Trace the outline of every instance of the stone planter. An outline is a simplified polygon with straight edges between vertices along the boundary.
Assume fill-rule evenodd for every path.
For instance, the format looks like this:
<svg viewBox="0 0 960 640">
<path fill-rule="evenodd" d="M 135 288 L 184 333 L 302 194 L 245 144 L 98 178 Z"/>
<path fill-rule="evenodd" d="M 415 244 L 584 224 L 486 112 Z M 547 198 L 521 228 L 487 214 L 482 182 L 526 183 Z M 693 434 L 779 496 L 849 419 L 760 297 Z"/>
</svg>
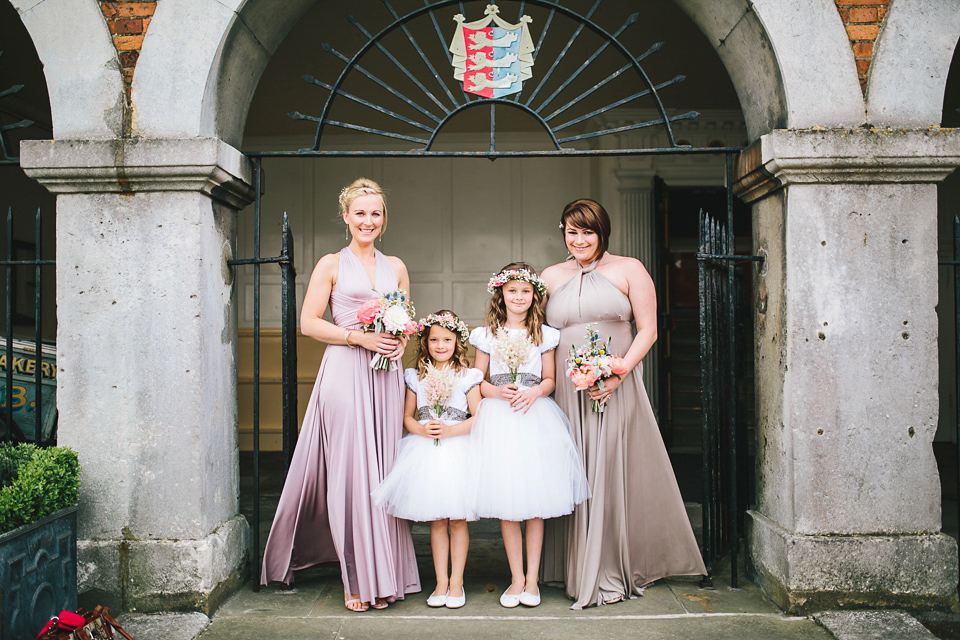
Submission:
<svg viewBox="0 0 960 640">
<path fill-rule="evenodd" d="M 77 504 L 56 512 L 36 522 L 20 527 L 0 536 L 0 617 L 0 640 L 17 640 L 34 637 L 49 619 L 64 609 L 77 610 Z"/>
</svg>

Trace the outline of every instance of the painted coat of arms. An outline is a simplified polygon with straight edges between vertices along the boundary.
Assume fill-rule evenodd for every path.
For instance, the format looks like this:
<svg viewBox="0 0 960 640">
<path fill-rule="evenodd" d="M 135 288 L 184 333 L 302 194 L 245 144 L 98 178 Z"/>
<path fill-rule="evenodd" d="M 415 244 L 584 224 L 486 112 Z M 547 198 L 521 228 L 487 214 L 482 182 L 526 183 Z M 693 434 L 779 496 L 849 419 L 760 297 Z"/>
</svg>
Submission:
<svg viewBox="0 0 960 640">
<path fill-rule="evenodd" d="M 462 14 L 456 14 L 457 31 L 449 48 L 453 55 L 452 61 L 455 79 L 462 82 L 464 91 L 488 98 L 497 98 L 521 92 L 523 81 L 532 77 L 533 55 L 535 47 L 527 25 L 533 20 L 524 14 L 518 24 L 511 24 L 498 17 L 499 7 L 491 4 L 486 7 L 484 18 L 467 24 Z"/>
</svg>

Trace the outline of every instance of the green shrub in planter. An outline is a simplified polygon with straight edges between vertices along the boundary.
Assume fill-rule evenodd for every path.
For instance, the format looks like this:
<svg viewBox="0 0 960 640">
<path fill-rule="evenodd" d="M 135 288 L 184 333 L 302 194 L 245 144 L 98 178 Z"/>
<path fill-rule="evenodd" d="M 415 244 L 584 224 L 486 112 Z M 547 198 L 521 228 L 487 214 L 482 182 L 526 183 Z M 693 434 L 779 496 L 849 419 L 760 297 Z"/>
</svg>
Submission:
<svg viewBox="0 0 960 640">
<path fill-rule="evenodd" d="M 28 523 L 34 522 L 77 502 L 79 493 L 79 465 L 76 452 L 66 447 L 41 448 L 29 443 L 0 445 L 0 535 Z"/>
</svg>

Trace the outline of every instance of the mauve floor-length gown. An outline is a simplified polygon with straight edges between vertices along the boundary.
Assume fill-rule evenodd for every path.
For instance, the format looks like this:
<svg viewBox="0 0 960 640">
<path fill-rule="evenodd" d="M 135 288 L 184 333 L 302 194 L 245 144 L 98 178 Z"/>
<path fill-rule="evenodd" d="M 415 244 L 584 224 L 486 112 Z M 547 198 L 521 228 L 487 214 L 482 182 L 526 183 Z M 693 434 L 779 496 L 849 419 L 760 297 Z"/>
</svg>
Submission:
<svg viewBox="0 0 960 640">
<path fill-rule="evenodd" d="M 569 378 L 558 374 L 555 400 L 569 417 L 592 492 L 592 498 L 577 506 L 572 515 L 547 521 L 542 565 L 544 582 L 565 584 L 567 595 L 574 599 L 573 610 L 640 594 L 645 585 L 669 575 L 706 575 L 706 570 L 642 380 L 642 365 L 637 366 L 609 398 L 604 413 L 593 413 L 587 392 L 577 392 Z M 602 340 L 611 335 L 613 354 L 624 356 L 633 341 L 631 305 L 628 298 L 604 275 L 594 270 L 595 263 L 549 294 L 546 322 L 562 331 L 557 351 L 558 371 L 565 371 L 564 361 L 572 346 L 586 343 L 586 324 L 594 322 Z"/>
<path fill-rule="evenodd" d="M 409 523 L 390 516 L 371 499 L 371 492 L 391 470 L 403 430 L 404 386 L 399 368 L 392 371 L 375 371 L 369 366 L 374 353 L 359 347 L 328 344 L 322 360 L 264 553 L 261 584 L 273 581 L 292 583 L 293 571 L 336 559 L 340 562 L 345 593 L 359 595 L 362 602 L 373 602 L 376 597 L 392 601 L 421 590 Z M 345 328 L 360 329 L 355 311 L 367 300 L 377 296 L 361 263 L 349 247 L 340 251 L 337 281 L 331 294 L 331 308 L 335 324 Z M 387 258 L 376 251 L 376 290 L 384 293 L 397 289 L 397 277 Z"/>
</svg>

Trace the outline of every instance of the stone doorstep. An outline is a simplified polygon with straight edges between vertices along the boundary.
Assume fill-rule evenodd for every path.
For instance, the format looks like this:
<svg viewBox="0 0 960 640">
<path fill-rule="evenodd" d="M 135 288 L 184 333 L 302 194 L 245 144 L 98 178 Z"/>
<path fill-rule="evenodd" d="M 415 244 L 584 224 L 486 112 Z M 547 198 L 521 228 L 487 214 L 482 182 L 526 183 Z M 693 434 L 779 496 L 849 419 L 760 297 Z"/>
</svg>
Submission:
<svg viewBox="0 0 960 640">
<path fill-rule="evenodd" d="M 833 611 L 820 613 L 813 616 L 814 620 L 826 629 L 838 640 L 937 640 L 935 636 L 917 620 L 904 611 Z"/>
<path fill-rule="evenodd" d="M 859 611 L 849 612 L 833 611 L 817 614 L 812 618 L 838 640 L 937 640 L 935 636 L 913 617 L 901 611 Z M 124 614 L 118 617 L 118 621 L 133 638 L 162 638 L 166 640 L 195 640 L 210 624 L 211 620 L 203 613 L 168 613 L 164 614 Z"/>
<path fill-rule="evenodd" d="M 204 613 L 193 613 L 134 614 L 122 614 L 116 619 L 134 639 L 193 640 L 209 625 L 210 620 Z"/>
</svg>

